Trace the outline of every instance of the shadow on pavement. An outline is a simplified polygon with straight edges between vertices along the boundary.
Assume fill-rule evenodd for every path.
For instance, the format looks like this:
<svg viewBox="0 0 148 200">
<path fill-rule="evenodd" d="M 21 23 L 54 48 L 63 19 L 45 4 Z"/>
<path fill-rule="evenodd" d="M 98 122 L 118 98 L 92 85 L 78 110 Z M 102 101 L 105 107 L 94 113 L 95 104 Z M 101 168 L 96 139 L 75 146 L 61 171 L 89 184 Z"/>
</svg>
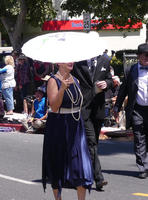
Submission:
<svg viewBox="0 0 148 200">
<path fill-rule="evenodd" d="M 134 150 L 133 143 L 132 141 L 122 141 L 106 140 L 102 140 L 104 141 L 99 141 L 98 148 L 98 154 L 101 155 L 112 155 L 124 153 L 127 154 L 134 154 Z"/>
<path fill-rule="evenodd" d="M 133 171 L 119 170 L 102 170 L 103 173 L 111 174 L 118 175 L 127 176 L 136 177 L 136 179 L 138 175 L 138 171 Z"/>
<path fill-rule="evenodd" d="M 42 183 L 42 179 L 38 179 L 36 180 L 32 180 L 32 182 L 38 183 Z"/>
</svg>

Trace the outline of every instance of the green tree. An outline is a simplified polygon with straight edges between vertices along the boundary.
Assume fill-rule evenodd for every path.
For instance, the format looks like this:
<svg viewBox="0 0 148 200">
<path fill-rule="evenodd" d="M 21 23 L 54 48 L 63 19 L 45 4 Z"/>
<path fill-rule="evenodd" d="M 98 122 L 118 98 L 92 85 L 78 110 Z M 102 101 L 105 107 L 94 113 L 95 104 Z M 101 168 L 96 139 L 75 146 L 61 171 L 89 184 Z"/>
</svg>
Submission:
<svg viewBox="0 0 148 200">
<path fill-rule="evenodd" d="M 116 29 L 117 25 L 121 26 L 127 25 L 129 25 L 129 29 L 134 24 L 140 21 L 144 21 L 145 17 L 145 16 L 148 12 L 148 0 L 66 0 L 68 1 L 64 1 L 62 5 L 62 9 L 67 10 L 69 11 L 69 15 L 71 16 L 80 15 L 84 12 L 88 12 L 93 14 L 93 18 L 97 18 L 103 22 L 99 24 L 98 25 L 98 29 L 99 29 L 103 26 L 107 25 L 109 23 L 113 24 Z M 147 38 L 148 40 L 148 35 Z"/>
<path fill-rule="evenodd" d="M 0 3 L 0 25 L 7 33 L 9 37 L 11 44 L 12 45 L 14 49 L 21 48 L 22 45 L 25 40 L 23 33 L 25 24 L 29 24 L 35 27 L 41 26 L 46 19 L 51 19 L 55 16 L 55 12 L 52 6 L 52 0 L 1 0 Z"/>
</svg>

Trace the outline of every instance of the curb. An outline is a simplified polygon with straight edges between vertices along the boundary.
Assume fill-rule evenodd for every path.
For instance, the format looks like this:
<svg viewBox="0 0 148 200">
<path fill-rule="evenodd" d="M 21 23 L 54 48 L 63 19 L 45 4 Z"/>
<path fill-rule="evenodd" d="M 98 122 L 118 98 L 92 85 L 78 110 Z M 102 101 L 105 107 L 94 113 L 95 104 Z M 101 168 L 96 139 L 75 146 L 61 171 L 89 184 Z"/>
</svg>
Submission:
<svg viewBox="0 0 148 200">
<path fill-rule="evenodd" d="M 11 130 L 19 131 L 20 132 L 24 132 L 25 130 L 22 124 L 18 124 L 6 123 L 0 123 L 0 127 L 8 127 L 13 129 Z"/>
</svg>

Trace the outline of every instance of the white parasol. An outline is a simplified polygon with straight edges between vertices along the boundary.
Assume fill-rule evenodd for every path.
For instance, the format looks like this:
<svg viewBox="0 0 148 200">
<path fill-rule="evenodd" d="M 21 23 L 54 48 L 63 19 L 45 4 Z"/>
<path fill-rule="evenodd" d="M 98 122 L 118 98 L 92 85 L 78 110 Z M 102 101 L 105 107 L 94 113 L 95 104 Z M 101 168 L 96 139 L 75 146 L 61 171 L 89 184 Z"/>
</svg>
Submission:
<svg viewBox="0 0 148 200">
<path fill-rule="evenodd" d="M 104 41 L 100 39 L 98 33 L 93 31 L 93 32 L 86 33 L 82 32 L 62 32 L 50 33 L 38 36 L 30 40 L 24 44 L 22 48 L 22 52 L 27 56 L 35 60 L 41 61 L 43 62 L 60 63 L 77 62 L 83 60 L 89 59 L 95 57 L 99 55 L 102 55 L 103 51 L 107 48 Z"/>
</svg>

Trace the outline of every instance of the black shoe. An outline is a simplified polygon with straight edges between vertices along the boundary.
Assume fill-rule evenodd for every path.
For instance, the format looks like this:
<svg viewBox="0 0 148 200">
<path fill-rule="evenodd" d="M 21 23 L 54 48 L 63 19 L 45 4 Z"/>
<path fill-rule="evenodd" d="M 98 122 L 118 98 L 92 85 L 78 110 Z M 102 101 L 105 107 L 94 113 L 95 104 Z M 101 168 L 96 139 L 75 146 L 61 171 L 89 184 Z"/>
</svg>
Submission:
<svg viewBox="0 0 148 200">
<path fill-rule="evenodd" d="M 103 187 L 104 186 L 108 184 L 108 182 L 104 180 L 102 181 L 96 182 L 96 190 L 98 191 L 102 191 Z"/>
<path fill-rule="evenodd" d="M 140 179 L 146 179 L 148 176 L 148 172 L 140 172 L 138 176 Z"/>
</svg>

